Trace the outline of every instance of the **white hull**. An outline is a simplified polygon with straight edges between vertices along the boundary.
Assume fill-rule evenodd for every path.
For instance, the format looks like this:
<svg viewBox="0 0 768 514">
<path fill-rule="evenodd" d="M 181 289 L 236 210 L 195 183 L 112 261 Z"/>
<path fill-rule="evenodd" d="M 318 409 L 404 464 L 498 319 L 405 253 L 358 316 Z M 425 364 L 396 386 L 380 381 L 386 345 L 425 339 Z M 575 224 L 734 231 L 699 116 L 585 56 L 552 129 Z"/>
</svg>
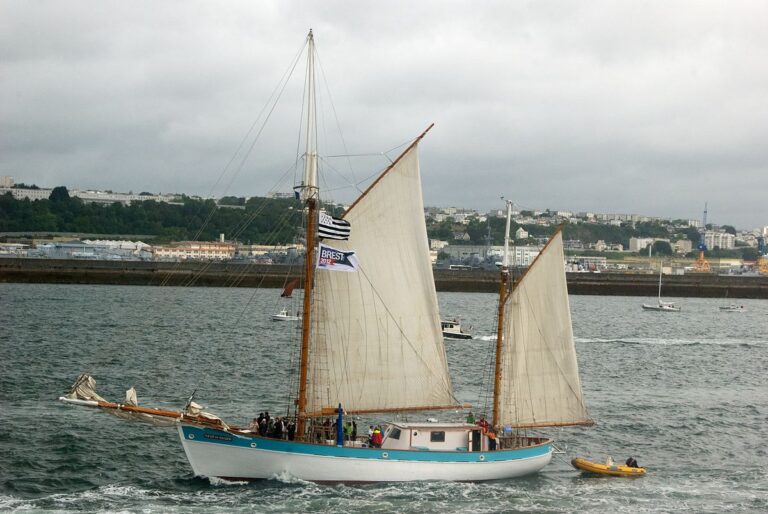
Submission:
<svg viewBox="0 0 768 514">
<path fill-rule="evenodd" d="M 679 312 L 681 308 L 670 305 L 653 305 L 643 304 L 642 307 L 645 310 L 658 311 L 675 312 Z"/>
<path fill-rule="evenodd" d="M 279 313 L 271 315 L 271 321 L 298 321 L 302 318 L 299 316 L 292 315 L 288 313 L 287 309 L 282 309 Z"/>
<path fill-rule="evenodd" d="M 285 316 L 277 314 L 271 316 L 272 321 L 296 321 L 300 320 L 300 318 L 295 316 Z"/>
<path fill-rule="evenodd" d="M 443 331 L 442 333 L 444 338 L 451 339 L 472 339 L 472 335 L 471 334 L 463 333 L 449 332 Z"/>
<path fill-rule="evenodd" d="M 432 452 L 392 450 L 368 448 L 341 448 L 240 436 L 224 432 L 179 425 L 179 433 L 184 450 L 195 474 L 199 476 L 221 478 L 227 480 L 246 480 L 267 479 L 284 474 L 304 480 L 316 482 L 392 482 L 434 480 L 457 481 L 482 481 L 517 477 L 538 472 L 551 460 L 552 449 L 550 444 L 516 450 L 488 452 Z M 306 453 L 308 451 L 323 452 L 327 455 Z M 222 435 L 232 438 L 224 441 L 219 439 Z"/>
</svg>

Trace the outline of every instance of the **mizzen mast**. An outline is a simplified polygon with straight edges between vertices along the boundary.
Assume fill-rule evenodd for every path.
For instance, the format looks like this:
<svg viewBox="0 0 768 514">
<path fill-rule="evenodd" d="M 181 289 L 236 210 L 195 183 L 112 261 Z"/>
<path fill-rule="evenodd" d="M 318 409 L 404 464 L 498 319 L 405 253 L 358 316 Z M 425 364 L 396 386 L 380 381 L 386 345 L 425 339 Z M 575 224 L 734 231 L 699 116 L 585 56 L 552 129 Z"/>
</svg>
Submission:
<svg viewBox="0 0 768 514">
<path fill-rule="evenodd" d="M 501 393 L 502 357 L 503 343 L 505 302 L 508 294 L 509 274 L 509 244 L 511 223 L 512 201 L 506 199 L 506 225 L 504 243 L 504 249 L 499 290 L 497 336 L 496 342 L 494 384 L 493 409 L 492 426 L 495 428 L 500 425 L 499 415 L 500 411 L 499 405 Z"/>
<path fill-rule="evenodd" d="M 307 384 L 311 319 L 311 308 L 314 266 L 315 243 L 317 227 L 318 196 L 317 161 L 316 104 L 314 62 L 315 54 L 313 34 L 311 28 L 307 37 L 306 99 L 307 97 L 306 136 L 306 150 L 304 156 L 305 163 L 303 180 L 300 189 L 301 199 L 305 202 L 307 209 L 307 216 L 305 246 L 305 260 L 304 287 L 302 319 L 302 332 L 298 397 L 297 406 L 297 433 L 300 437 L 304 436 L 307 399 Z"/>
</svg>

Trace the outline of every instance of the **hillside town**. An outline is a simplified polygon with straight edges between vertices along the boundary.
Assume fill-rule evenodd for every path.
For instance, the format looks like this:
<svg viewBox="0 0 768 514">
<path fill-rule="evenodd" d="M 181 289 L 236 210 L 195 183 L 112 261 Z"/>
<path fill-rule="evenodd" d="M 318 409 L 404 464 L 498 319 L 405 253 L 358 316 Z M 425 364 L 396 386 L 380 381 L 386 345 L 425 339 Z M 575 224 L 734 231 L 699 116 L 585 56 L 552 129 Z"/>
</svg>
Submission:
<svg viewBox="0 0 768 514">
<path fill-rule="evenodd" d="M 571 228 L 585 228 L 584 237 L 564 239 L 569 271 L 601 271 L 646 268 L 646 263 L 635 264 L 633 257 L 653 257 L 656 253 L 681 260 L 677 272 L 682 273 L 693 268 L 682 259 L 691 257 L 702 248 L 717 251 L 752 249 L 752 259 L 732 256 L 717 259 L 717 271 L 739 273 L 758 271 L 761 265 L 765 266 L 765 239 L 768 235 L 768 226 L 740 231 L 729 225 L 714 225 L 698 219 L 672 219 L 636 214 L 512 209 L 513 237 L 510 260 L 514 267 L 527 267 L 534 260 L 554 228 L 561 225 Z M 227 238 L 222 232 L 216 240 L 171 241 L 166 244 L 154 244 L 129 238 L 102 238 L 95 234 L 49 234 L 1 233 L 0 256 L 25 258 L 162 261 L 228 261 L 264 264 L 291 263 L 300 260 L 305 250 L 300 240 L 292 244 L 254 244 Z M 493 268 L 503 255 L 503 245 L 494 243 L 490 228 L 504 223 L 506 214 L 502 209 L 492 209 L 486 212 L 458 207 L 426 207 L 424 212 L 430 236 L 430 253 L 434 265 L 454 269 Z M 182 195 L 143 192 L 138 194 L 107 191 L 71 189 L 70 196 L 86 203 L 129 205 L 147 201 L 178 204 Z M 0 178 L 0 195 L 9 195 L 18 200 L 48 200 L 54 189 L 17 184 L 12 177 L 4 176 Z M 215 201 L 220 208 L 244 208 L 245 199 L 226 198 Z M 619 229 L 644 227 L 650 235 L 629 237 Z M 276 193 L 271 198 L 290 198 L 291 195 Z"/>
</svg>

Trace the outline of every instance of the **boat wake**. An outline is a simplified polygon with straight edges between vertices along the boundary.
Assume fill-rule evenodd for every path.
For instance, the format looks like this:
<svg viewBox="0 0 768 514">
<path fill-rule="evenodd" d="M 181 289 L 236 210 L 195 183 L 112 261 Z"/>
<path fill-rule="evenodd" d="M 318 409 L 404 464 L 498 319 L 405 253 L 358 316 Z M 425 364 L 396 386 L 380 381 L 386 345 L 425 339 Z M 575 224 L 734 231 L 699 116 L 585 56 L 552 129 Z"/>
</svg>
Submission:
<svg viewBox="0 0 768 514">
<path fill-rule="evenodd" d="M 731 346 L 762 347 L 768 346 L 768 340 L 721 339 L 671 339 L 649 338 L 623 338 L 619 339 L 611 338 L 575 338 L 576 343 L 581 344 L 609 344 L 632 345 L 680 346 L 694 346 L 698 345 Z"/>
</svg>

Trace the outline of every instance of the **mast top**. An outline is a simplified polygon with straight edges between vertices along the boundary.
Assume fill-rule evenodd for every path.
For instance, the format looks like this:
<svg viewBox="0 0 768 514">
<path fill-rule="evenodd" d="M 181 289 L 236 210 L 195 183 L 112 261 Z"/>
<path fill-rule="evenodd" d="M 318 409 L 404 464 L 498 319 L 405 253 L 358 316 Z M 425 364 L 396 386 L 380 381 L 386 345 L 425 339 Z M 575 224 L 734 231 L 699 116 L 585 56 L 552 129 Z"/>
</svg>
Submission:
<svg viewBox="0 0 768 514">
<path fill-rule="evenodd" d="M 505 201 L 506 207 L 506 222 L 504 242 L 504 249 L 502 267 L 502 274 L 508 273 L 509 263 L 509 245 L 510 237 L 511 219 L 511 215 L 513 203 L 510 199 L 505 199 L 502 195 L 501 199 Z"/>
</svg>

